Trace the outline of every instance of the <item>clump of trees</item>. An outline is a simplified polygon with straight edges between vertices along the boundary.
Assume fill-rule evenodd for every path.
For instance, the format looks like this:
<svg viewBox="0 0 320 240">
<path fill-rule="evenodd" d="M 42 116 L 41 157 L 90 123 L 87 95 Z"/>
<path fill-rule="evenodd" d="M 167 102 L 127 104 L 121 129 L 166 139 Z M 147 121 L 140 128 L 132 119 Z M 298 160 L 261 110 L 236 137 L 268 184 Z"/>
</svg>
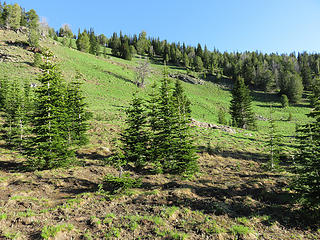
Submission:
<svg viewBox="0 0 320 240">
<path fill-rule="evenodd" d="M 87 143 L 87 137 L 86 132 L 88 128 L 87 122 L 90 116 L 86 109 L 83 95 L 80 89 L 80 84 L 78 80 L 72 82 L 68 84 L 63 80 L 55 63 L 53 54 L 49 50 L 45 50 L 42 57 L 43 61 L 40 66 L 42 74 L 39 78 L 40 86 L 33 91 L 27 82 L 23 87 L 19 86 L 16 81 L 12 82 L 5 78 L 1 80 L 0 97 L 1 107 L 4 113 L 4 117 L 5 121 L 4 126 L 7 136 L 6 140 L 8 144 L 17 149 L 27 156 L 28 160 L 28 166 L 33 169 L 48 169 L 67 166 L 72 163 L 75 151 L 78 147 Z"/>
<path fill-rule="evenodd" d="M 190 130 L 191 113 L 189 101 L 185 95 L 182 86 L 178 80 L 173 89 L 168 78 L 164 77 L 161 82 L 160 90 L 156 92 L 156 85 L 152 86 L 152 90 L 148 100 L 143 100 L 135 94 L 127 111 L 127 118 L 126 120 L 127 126 L 122 133 L 121 137 L 122 145 L 122 150 L 124 154 L 124 159 L 126 164 L 133 164 L 139 171 L 146 166 L 157 172 L 165 172 L 187 176 L 193 175 L 197 170 L 197 157 L 195 153 L 196 150 L 193 143 L 193 139 Z"/>
</svg>

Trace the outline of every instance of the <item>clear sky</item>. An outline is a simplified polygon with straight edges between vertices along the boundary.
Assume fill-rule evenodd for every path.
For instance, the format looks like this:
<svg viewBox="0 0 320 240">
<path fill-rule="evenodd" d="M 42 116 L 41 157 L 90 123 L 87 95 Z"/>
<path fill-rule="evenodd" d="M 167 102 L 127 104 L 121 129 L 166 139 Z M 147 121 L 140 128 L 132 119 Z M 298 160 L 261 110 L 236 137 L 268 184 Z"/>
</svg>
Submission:
<svg viewBox="0 0 320 240">
<path fill-rule="evenodd" d="M 288 53 L 296 51 L 320 52 L 320 0 L 159 0 L 56 0 L 7 0 L 7 3 L 17 3 L 27 10 L 35 9 L 39 16 L 46 18 L 50 26 L 59 29 L 61 25 L 66 23 L 70 25 L 75 34 L 80 29 L 93 27 L 97 34 L 103 33 L 109 38 L 113 32 L 121 31 L 125 34 L 137 34 L 143 30 L 151 37 L 158 37 L 162 40 L 166 39 L 170 42 L 184 42 L 189 45 L 206 44 L 210 51 L 215 47 L 221 51 L 261 51 L 267 53 L 275 52 L 282 53 Z"/>
</svg>

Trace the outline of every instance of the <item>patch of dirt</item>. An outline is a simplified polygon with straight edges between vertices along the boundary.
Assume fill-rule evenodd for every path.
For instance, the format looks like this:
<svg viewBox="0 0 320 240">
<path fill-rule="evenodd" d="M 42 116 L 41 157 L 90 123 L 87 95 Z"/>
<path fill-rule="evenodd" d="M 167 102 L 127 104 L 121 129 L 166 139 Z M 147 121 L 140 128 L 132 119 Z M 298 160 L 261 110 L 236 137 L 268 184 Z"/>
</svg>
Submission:
<svg viewBox="0 0 320 240">
<path fill-rule="evenodd" d="M 186 236 L 190 239 L 235 239 L 231 228 L 237 224 L 248 230 L 248 233 L 242 234 L 239 239 L 292 239 L 292 236 L 299 236 L 304 239 L 316 239 L 320 237 L 319 232 L 311 230 L 318 224 L 297 210 L 293 210 L 291 193 L 283 190 L 287 184 L 286 174 L 266 172 L 260 167 L 260 163 L 250 160 L 242 160 L 203 153 L 200 157 L 200 172 L 193 180 L 183 180 L 178 177 L 160 174 L 154 175 L 147 174 L 142 176 L 142 186 L 138 189 L 133 189 L 122 195 L 112 197 L 100 191 L 99 186 L 102 182 L 102 178 L 109 173 L 117 175 L 118 171 L 111 167 L 103 165 L 100 158 L 88 158 L 83 155 L 84 165 L 73 168 L 31 172 L 12 171 L 0 167 L 0 236 L 4 238 L 10 234 L 18 234 L 21 239 L 41 239 L 41 234 L 49 227 L 60 228 L 54 239 L 120 239 L 173 239 L 173 236 Z M 0 159 L 0 166 L 4 166 L 4 162 L 15 162 L 15 155 L 7 151 L 6 158 Z M 140 176 L 132 172 L 134 177 Z M 100 151 L 107 151 L 104 147 Z M 6 151 L 2 149 L 2 154 Z"/>
</svg>

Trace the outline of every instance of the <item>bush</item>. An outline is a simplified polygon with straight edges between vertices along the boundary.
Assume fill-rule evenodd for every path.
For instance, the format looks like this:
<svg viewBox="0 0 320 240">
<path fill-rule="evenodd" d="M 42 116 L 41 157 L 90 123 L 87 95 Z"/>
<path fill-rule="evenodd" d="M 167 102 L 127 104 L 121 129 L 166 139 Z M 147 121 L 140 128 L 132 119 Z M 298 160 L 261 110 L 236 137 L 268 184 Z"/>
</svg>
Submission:
<svg viewBox="0 0 320 240">
<path fill-rule="evenodd" d="M 283 94 L 282 96 L 281 94 L 281 104 L 283 108 L 287 108 L 289 105 L 289 101 L 287 95 Z"/>
<path fill-rule="evenodd" d="M 225 116 L 226 112 L 224 109 L 220 108 L 218 112 L 218 123 L 223 125 L 227 125 L 227 121 Z"/>
<path fill-rule="evenodd" d="M 40 53 L 35 53 L 34 56 L 33 66 L 36 67 L 40 67 L 40 66 L 42 62 L 42 58 Z"/>
<path fill-rule="evenodd" d="M 124 192 L 129 189 L 141 186 L 141 179 L 136 179 L 131 177 L 129 173 L 125 174 L 122 174 L 124 175 L 118 177 L 114 176 L 111 174 L 106 175 L 103 181 L 103 189 L 111 194 L 116 194 Z"/>
</svg>

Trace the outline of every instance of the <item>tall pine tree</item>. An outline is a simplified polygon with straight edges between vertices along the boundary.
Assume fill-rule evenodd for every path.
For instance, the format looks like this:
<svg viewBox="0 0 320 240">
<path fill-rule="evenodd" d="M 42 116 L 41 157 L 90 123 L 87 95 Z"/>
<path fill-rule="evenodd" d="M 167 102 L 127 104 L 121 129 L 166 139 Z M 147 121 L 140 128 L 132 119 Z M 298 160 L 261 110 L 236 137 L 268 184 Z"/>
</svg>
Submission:
<svg viewBox="0 0 320 240">
<path fill-rule="evenodd" d="M 251 108 L 251 105 L 252 99 L 250 95 L 250 91 L 248 87 L 244 84 L 244 79 L 240 77 L 237 77 L 236 81 L 235 79 L 235 84 L 232 90 L 232 97 L 230 109 L 230 113 L 232 118 L 232 122 L 233 126 L 234 126 L 245 129 L 255 129 L 256 127 L 255 122 L 255 118 Z"/>
<path fill-rule="evenodd" d="M 87 105 L 85 99 L 81 90 L 81 84 L 78 76 L 77 79 L 68 84 L 67 91 L 66 106 L 67 104 L 67 121 L 65 125 L 66 126 L 66 130 L 68 134 L 68 144 L 71 146 L 81 146 L 87 144 L 89 140 L 87 135 L 87 131 L 89 128 L 88 120 L 91 118 L 91 113 L 87 111 Z"/>
<path fill-rule="evenodd" d="M 126 157 L 126 162 L 133 163 L 136 168 L 140 170 L 147 164 L 148 158 L 148 151 L 149 137 L 147 127 L 147 118 L 146 109 L 143 100 L 134 93 L 130 106 L 126 111 L 127 116 L 126 121 L 127 126 L 124 130 L 121 135 L 121 139 L 123 143 L 122 149 Z"/>
<path fill-rule="evenodd" d="M 67 133 L 64 126 L 68 118 L 67 113 L 66 94 L 66 88 L 61 76 L 53 59 L 53 54 L 47 50 L 44 54 L 44 62 L 41 66 L 42 74 L 39 79 L 41 85 L 36 91 L 36 95 L 35 112 L 33 120 L 33 124 L 32 135 L 29 148 L 28 157 L 29 166 L 35 169 L 48 169 L 60 167 L 64 167 L 69 165 L 74 153 L 69 147 Z"/>
<path fill-rule="evenodd" d="M 319 163 L 320 155 L 320 98 L 318 98 L 312 111 L 308 116 L 313 118 L 312 122 L 301 127 L 298 131 L 300 133 L 298 137 L 299 139 L 299 151 L 295 158 L 294 170 L 297 175 L 293 178 L 292 185 L 293 189 L 297 191 L 301 200 L 307 205 L 311 207 L 320 207 L 320 161 Z"/>
</svg>

